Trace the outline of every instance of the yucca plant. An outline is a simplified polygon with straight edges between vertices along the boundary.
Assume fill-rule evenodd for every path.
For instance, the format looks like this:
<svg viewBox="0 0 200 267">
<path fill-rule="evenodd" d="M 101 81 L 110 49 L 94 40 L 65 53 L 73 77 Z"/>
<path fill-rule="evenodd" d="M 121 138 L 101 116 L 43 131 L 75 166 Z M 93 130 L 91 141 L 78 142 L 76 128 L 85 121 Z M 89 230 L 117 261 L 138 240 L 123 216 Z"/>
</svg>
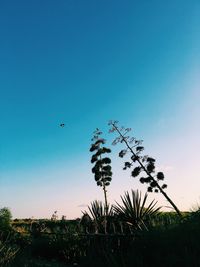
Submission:
<svg viewBox="0 0 200 267">
<path fill-rule="evenodd" d="M 161 207 L 156 207 L 157 203 L 155 200 L 151 201 L 147 206 L 147 196 L 148 198 L 147 192 L 142 199 L 142 197 L 141 192 L 132 190 L 130 195 L 129 192 L 125 192 L 124 196 L 121 196 L 122 204 L 116 203 L 117 204 L 113 206 L 113 209 L 116 214 L 119 218 L 120 219 L 127 224 L 128 224 L 136 230 L 148 229 L 147 225 L 149 221 L 153 215 L 157 214 Z"/>
<path fill-rule="evenodd" d="M 94 222 L 95 226 L 96 230 L 95 228 L 96 233 L 102 231 L 102 228 L 103 226 L 105 231 L 105 223 L 108 223 L 109 219 L 112 218 L 113 214 L 113 207 L 108 204 L 106 208 L 106 204 L 101 201 L 96 200 L 92 202 L 91 203 L 89 207 L 88 205 L 88 211 L 83 212 L 83 214 L 89 216 L 90 219 Z M 107 228 L 106 229 L 107 231 Z"/>
<path fill-rule="evenodd" d="M 91 201 L 91 206 L 88 206 L 88 208 L 90 212 L 91 216 L 93 220 L 97 220 L 101 218 L 106 216 L 111 217 L 114 215 L 113 210 L 113 206 L 108 204 L 107 208 L 104 203 L 102 201 L 98 201 L 96 200 L 92 202 Z"/>
</svg>

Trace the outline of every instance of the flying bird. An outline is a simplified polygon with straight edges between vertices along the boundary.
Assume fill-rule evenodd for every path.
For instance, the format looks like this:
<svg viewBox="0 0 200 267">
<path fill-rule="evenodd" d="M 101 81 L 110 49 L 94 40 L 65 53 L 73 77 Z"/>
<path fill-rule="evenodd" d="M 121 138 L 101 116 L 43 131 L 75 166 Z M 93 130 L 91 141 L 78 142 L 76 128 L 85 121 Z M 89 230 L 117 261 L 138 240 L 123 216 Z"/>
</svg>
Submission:
<svg viewBox="0 0 200 267">
<path fill-rule="evenodd" d="M 60 126 L 61 127 L 63 128 L 65 125 L 64 123 L 61 123 Z"/>
</svg>

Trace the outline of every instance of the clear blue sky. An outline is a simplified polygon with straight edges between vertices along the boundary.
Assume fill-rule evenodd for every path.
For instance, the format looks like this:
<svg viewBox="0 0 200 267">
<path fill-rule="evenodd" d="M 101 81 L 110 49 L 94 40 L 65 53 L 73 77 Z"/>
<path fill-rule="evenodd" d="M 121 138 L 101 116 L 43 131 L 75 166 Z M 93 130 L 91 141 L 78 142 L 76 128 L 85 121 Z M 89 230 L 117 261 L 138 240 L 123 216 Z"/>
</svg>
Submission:
<svg viewBox="0 0 200 267">
<path fill-rule="evenodd" d="M 81 207 L 93 200 L 102 198 L 101 189 L 97 188 L 90 171 L 90 155 L 88 151 L 92 131 L 98 127 L 107 132 L 106 124 L 109 119 L 116 119 L 126 126 L 134 129 L 137 136 L 144 139 L 147 152 L 158 159 L 160 165 L 167 174 L 168 192 L 181 209 L 187 209 L 200 200 L 199 163 L 199 152 L 200 144 L 198 134 L 200 130 L 199 122 L 200 110 L 199 106 L 200 96 L 200 4 L 199 0 L 171 0 L 167 1 L 153 0 L 131 1 L 107 0 L 80 0 L 38 1 L 7 0 L 0 3 L 0 137 L 0 206 L 10 206 L 14 217 L 49 217 L 55 210 L 70 217 L 81 216 Z M 121 165 L 114 160 L 114 175 L 110 190 L 110 202 L 118 198 L 126 189 L 137 188 L 145 190 L 143 186 L 130 179 L 129 174 L 121 173 Z M 65 128 L 58 127 L 61 122 L 67 123 Z"/>
</svg>

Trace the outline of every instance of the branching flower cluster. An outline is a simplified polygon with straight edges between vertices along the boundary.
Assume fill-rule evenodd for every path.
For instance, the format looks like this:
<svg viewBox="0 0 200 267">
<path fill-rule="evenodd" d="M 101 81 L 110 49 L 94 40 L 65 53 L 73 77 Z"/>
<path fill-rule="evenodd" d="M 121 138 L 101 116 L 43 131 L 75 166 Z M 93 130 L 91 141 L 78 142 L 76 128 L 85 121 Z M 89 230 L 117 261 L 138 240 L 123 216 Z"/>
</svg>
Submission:
<svg viewBox="0 0 200 267">
<path fill-rule="evenodd" d="M 94 177 L 96 182 L 98 186 L 109 186 L 112 179 L 111 163 L 111 159 L 108 157 L 102 157 L 107 153 L 111 153 L 110 149 L 105 147 L 104 145 L 106 142 L 106 140 L 100 137 L 102 133 L 98 128 L 94 133 L 94 137 L 92 138 L 92 142 L 93 142 L 90 149 L 90 152 L 94 152 L 91 159 L 91 163 L 95 163 L 94 167 L 92 169 L 92 173 L 94 173 Z"/>
<path fill-rule="evenodd" d="M 118 121 L 110 121 L 109 124 L 112 128 L 108 132 L 117 132 L 118 136 L 115 139 L 112 144 L 115 145 L 118 143 L 125 143 L 126 149 L 121 150 L 118 155 L 122 158 L 129 153 L 131 154 L 129 161 L 124 162 L 124 166 L 123 169 L 125 170 L 129 168 L 133 168 L 131 172 L 131 176 L 135 178 L 139 176 L 140 178 L 140 182 L 144 184 L 146 183 L 148 187 L 147 188 L 147 192 L 159 192 L 160 188 L 164 189 L 168 186 L 165 184 L 159 185 L 159 181 L 160 182 L 164 180 L 164 175 L 161 171 L 156 173 L 155 168 L 155 159 L 146 155 L 142 155 L 143 150 L 144 152 L 144 147 L 142 146 L 143 140 L 138 140 L 134 137 L 130 137 L 129 134 L 131 128 L 118 127 Z M 137 164 L 137 166 L 134 165 Z"/>
</svg>

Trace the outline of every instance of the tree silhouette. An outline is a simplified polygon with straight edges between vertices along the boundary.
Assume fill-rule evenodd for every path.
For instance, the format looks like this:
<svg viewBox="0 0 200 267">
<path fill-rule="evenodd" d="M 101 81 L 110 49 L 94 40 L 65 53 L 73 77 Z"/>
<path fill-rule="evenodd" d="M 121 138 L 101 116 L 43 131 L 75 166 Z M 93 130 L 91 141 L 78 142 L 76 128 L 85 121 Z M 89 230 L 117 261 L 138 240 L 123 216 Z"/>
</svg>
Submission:
<svg viewBox="0 0 200 267">
<path fill-rule="evenodd" d="M 111 162 L 111 158 L 102 156 L 107 153 L 111 153 L 110 149 L 104 146 L 105 142 L 106 144 L 106 140 L 102 138 L 101 137 L 102 133 L 98 128 L 94 131 L 94 135 L 91 141 L 93 142 L 90 149 L 90 152 L 94 152 L 94 153 L 91 158 L 91 163 L 95 165 L 92 169 L 92 173 L 94 174 L 94 178 L 97 184 L 97 186 L 99 186 L 103 188 L 105 204 L 105 221 L 108 214 L 108 206 L 107 195 L 107 191 L 106 187 L 109 186 L 112 179 Z M 105 227 L 105 232 L 106 230 L 106 226 Z M 105 224 L 106 225 L 106 221 Z"/>
<path fill-rule="evenodd" d="M 132 169 L 131 176 L 134 177 L 140 177 L 140 182 L 143 184 L 147 184 L 147 191 L 150 192 L 162 193 L 167 200 L 169 202 L 180 217 L 182 216 L 180 211 L 174 203 L 169 197 L 164 190 L 168 185 L 164 183 L 160 184 L 165 179 L 163 172 L 157 172 L 156 174 L 155 167 L 155 159 L 146 155 L 141 154 L 144 149 L 142 145 L 143 140 L 138 140 L 134 137 L 130 137 L 128 134 L 131 130 L 131 128 L 119 127 L 118 125 L 118 121 L 110 121 L 109 124 L 110 128 L 109 132 L 115 132 L 119 135 L 115 139 L 112 144 L 115 145 L 120 142 L 120 143 L 124 143 L 126 148 L 119 152 L 119 157 L 123 158 L 127 153 L 131 153 L 130 161 L 125 161 L 123 169 L 125 170 L 128 168 L 132 168 L 136 163 L 137 165 Z"/>
</svg>

